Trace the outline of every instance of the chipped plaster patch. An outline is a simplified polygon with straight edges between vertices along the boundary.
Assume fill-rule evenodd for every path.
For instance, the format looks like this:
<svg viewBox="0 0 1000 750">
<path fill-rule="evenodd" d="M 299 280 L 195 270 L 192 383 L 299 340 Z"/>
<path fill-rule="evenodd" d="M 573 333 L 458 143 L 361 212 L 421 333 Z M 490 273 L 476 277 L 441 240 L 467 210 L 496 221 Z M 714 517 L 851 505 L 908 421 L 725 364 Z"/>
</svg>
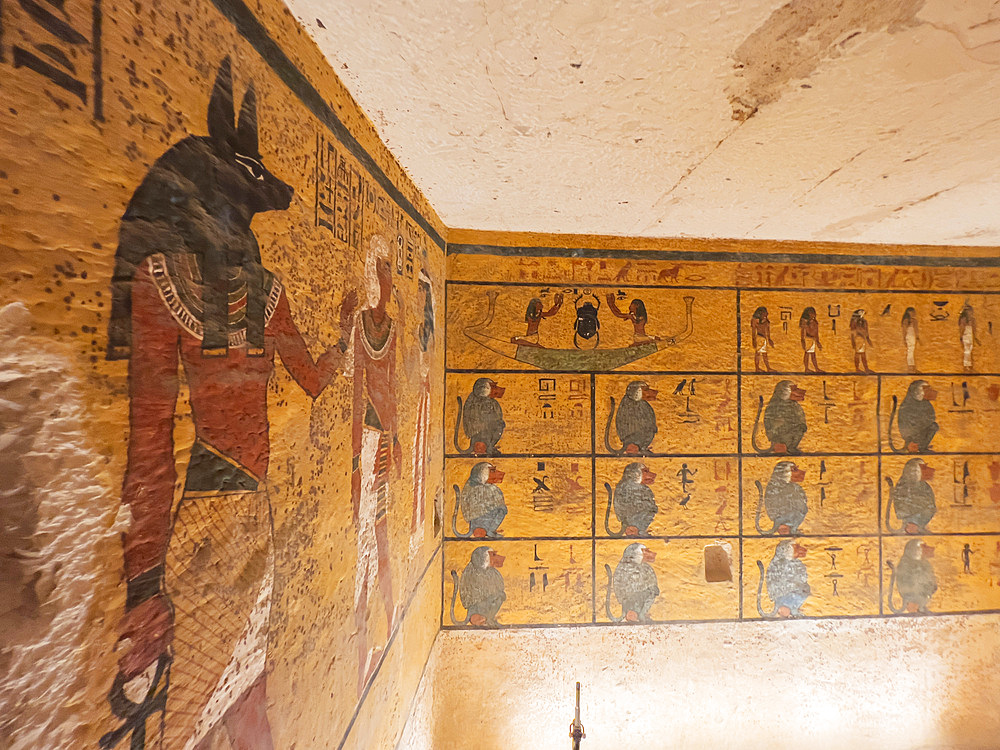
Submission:
<svg viewBox="0 0 1000 750">
<path fill-rule="evenodd" d="M 13 750 L 78 748 L 78 724 L 86 719 L 64 708 L 82 702 L 95 673 L 90 645 L 94 643 L 94 604 L 107 593 L 108 572 L 101 559 L 102 544 L 115 539 L 127 524 L 127 512 L 120 514 L 118 504 L 97 481 L 99 457 L 87 442 L 83 428 L 85 412 L 72 362 L 49 345 L 30 335 L 31 315 L 23 303 L 11 303 L 0 311 L 0 566 L 0 746 Z"/>
<path fill-rule="evenodd" d="M 765 23 L 748 36 L 733 55 L 736 79 L 726 87 L 733 119 L 741 122 L 753 116 L 761 106 L 776 100 L 787 91 L 791 82 L 807 79 L 823 61 L 839 56 L 843 47 L 860 34 L 886 29 L 891 33 L 917 24 L 916 15 L 923 5 L 925 0 L 888 0 L 873 3 L 868 0 L 793 0 L 771 14 Z"/>
</svg>

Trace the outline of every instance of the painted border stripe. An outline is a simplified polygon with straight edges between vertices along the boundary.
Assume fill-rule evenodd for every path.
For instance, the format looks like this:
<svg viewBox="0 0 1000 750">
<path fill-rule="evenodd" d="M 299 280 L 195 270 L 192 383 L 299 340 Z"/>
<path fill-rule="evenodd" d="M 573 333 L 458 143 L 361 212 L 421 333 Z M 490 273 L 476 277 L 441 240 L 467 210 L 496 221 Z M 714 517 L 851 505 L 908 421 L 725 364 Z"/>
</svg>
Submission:
<svg viewBox="0 0 1000 750">
<path fill-rule="evenodd" d="M 733 618 L 678 619 L 656 620 L 641 625 L 629 624 L 618 624 L 605 621 L 593 623 L 584 621 L 524 624 L 508 624 L 502 623 L 496 628 L 486 631 L 481 627 L 470 625 L 446 625 L 441 630 L 458 632 L 470 631 L 479 633 L 560 628 L 564 629 L 585 628 L 614 628 L 636 632 L 639 627 L 646 632 L 658 626 L 691 625 L 706 625 L 730 623 L 737 623 L 741 626 L 758 623 L 765 627 L 775 627 L 778 623 L 789 622 L 772 618 L 750 617 L 741 620 Z M 904 613 L 883 615 L 877 614 L 811 615 L 794 618 L 791 622 L 857 620 L 869 620 L 890 621 L 895 619 L 910 620 L 916 628 L 920 619 L 939 617 L 964 618 L 1000 614 L 1000 608 L 960 611 L 931 611 L 919 614 Z"/>
<path fill-rule="evenodd" d="M 1000 267 L 1000 256 L 986 257 L 867 255 L 784 253 L 735 252 L 723 251 L 599 249 L 587 248 L 538 247 L 462 244 L 449 244 L 446 251 L 450 255 L 490 255 L 524 257 L 578 258 L 741 263 L 767 263 L 880 266 L 913 266 L 943 268 L 956 267 Z"/>
<path fill-rule="evenodd" d="M 214 5 L 235 27 L 238 32 L 258 53 L 271 69 L 310 112 L 318 118 L 347 150 L 351 153 L 404 212 L 419 225 L 442 250 L 446 249 L 445 241 L 423 216 L 392 182 L 381 168 L 341 121 L 331 107 L 269 34 L 266 29 L 242 0 L 211 0 Z"/>
</svg>

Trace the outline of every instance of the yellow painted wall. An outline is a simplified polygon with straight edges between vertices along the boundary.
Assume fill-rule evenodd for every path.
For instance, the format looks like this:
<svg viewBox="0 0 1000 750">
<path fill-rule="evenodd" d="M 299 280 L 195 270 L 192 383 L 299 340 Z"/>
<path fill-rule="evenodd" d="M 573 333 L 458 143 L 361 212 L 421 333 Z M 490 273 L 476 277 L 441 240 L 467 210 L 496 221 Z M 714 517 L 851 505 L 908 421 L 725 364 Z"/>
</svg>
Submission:
<svg viewBox="0 0 1000 750">
<path fill-rule="evenodd" d="M 637 456 L 618 456 L 612 406 L 635 379 L 656 390 L 657 434 L 646 463 L 659 509 L 646 537 L 658 590 L 647 612 L 651 622 L 721 628 L 716 644 L 752 631 L 761 644 L 772 639 L 768 628 L 849 629 L 861 640 L 867 627 L 824 618 L 890 617 L 891 570 L 909 538 L 886 531 L 887 478 L 896 483 L 909 456 L 892 451 L 889 412 L 914 378 L 925 377 L 938 391 L 934 453 L 920 454 L 933 469 L 937 512 L 920 538 L 933 548 L 937 587 L 922 615 L 871 625 L 898 639 L 908 621 L 925 623 L 919 635 L 948 644 L 964 626 L 987 632 L 1000 605 L 1000 454 L 996 438 L 1000 367 L 994 336 L 1000 281 L 995 249 L 499 235 L 446 229 L 281 2 L 200 0 L 114 6 L 98 0 L 9 1 L 0 5 L 0 422 L 2 434 L 0 529 L 0 743 L 14 748 L 123 746 L 142 723 L 112 707 L 127 593 L 122 546 L 144 512 L 121 501 L 128 477 L 135 502 L 171 466 L 168 514 L 192 540 L 182 572 L 167 572 L 160 595 L 206 559 L 210 572 L 173 604 L 189 627 L 171 646 L 173 687 L 145 723 L 150 746 L 182 747 L 196 733 L 225 748 L 237 723 L 232 716 L 191 728 L 197 716 L 226 709 L 217 666 L 228 667 L 243 620 L 224 627 L 218 602 L 253 603 L 270 569 L 275 577 L 269 610 L 244 657 L 266 665 L 266 699 L 251 722 L 258 730 L 265 711 L 275 747 L 389 747 L 396 743 L 438 628 L 479 632 L 454 634 L 452 662 L 424 678 L 444 687 L 441 707 L 423 711 L 423 735 L 448 748 L 450 721 L 490 695 L 464 686 L 490 664 L 476 659 L 508 637 L 480 631 L 454 586 L 478 546 L 505 557 L 500 627 L 608 625 L 608 578 L 631 539 L 613 538 L 604 527 L 608 491 Z M 144 280 L 188 346 L 187 361 L 164 377 L 130 378 L 128 359 L 108 359 L 114 264 L 121 243 L 170 258 L 231 249 L 225 232 L 259 246 L 262 265 L 278 279 L 311 361 L 323 358 L 322 393 L 307 394 L 286 350 L 254 370 L 238 337 L 207 386 L 196 326 L 173 304 L 176 267 Z M 266 169 L 295 192 L 288 205 L 257 213 L 249 227 L 217 233 L 224 216 L 198 216 L 187 228 L 122 234 L 126 206 L 162 156 L 183 138 L 210 136 L 210 99 L 229 59 L 234 122 L 253 86 L 260 160 L 225 152 L 229 180 L 212 195 L 246 194 Z M 810 507 L 798 537 L 811 589 L 800 616 L 817 622 L 736 624 L 758 618 L 756 561 L 769 562 L 779 539 L 755 531 L 756 492 L 781 457 L 753 447 L 757 405 L 786 377 L 805 390 L 806 435 L 797 457 Z M 383 428 L 386 489 L 351 482 L 366 464 L 351 425 L 372 420 L 354 390 L 358 357 L 382 361 L 359 342 L 364 323 L 340 314 L 353 289 L 367 307 L 365 258 L 387 243 L 395 375 L 368 384 L 398 407 L 398 425 Z M 461 454 L 453 439 L 459 404 L 484 375 L 506 389 L 501 455 L 488 457 L 505 474 L 503 539 L 458 539 L 453 529 L 468 529 L 454 499 L 482 457 Z M 213 491 L 185 490 L 195 439 L 220 421 L 231 447 L 266 444 L 271 459 L 256 493 L 257 514 L 233 508 L 220 479 L 232 456 L 216 451 Z M 573 337 L 574 303 L 594 293 L 602 302 L 600 343 L 582 366 Z M 797 319 L 806 305 L 819 311 L 822 374 L 803 374 Z M 176 379 L 177 407 L 137 431 L 134 396 Z M 772 374 L 756 373 L 749 314 L 762 305 L 772 313 Z M 518 352 L 527 301 L 538 296 L 547 310 L 560 292 L 564 307 L 540 324 L 537 346 Z M 870 320 L 869 374 L 856 373 L 846 321 L 860 307 Z M 630 323 L 608 315 L 608 293 L 623 307 L 639 295 L 647 305 L 649 342 L 635 342 Z M 197 216 L 190 185 L 180 180 L 177 192 L 152 191 L 168 218 Z M 145 450 L 136 435 L 169 440 L 169 456 L 144 473 L 128 465 Z M 958 317 L 966 302 L 975 310 L 977 330 L 971 371 L 965 371 Z M 915 374 L 908 371 L 900 317 L 911 306 L 920 322 Z M 733 580 L 706 582 L 706 546 L 728 559 Z M 435 335 L 426 340 L 426 303 L 421 270 L 433 291 Z M 227 626 L 230 640 L 204 659 L 196 652 Z M 216 163 L 183 174 L 191 184 L 218 177 Z M 232 564 L 209 548 L 221 540 L 243 556 Z M 396 608 L 391 629 L 382 607 L 389 580 Z M 267 420 L 252 406 L 251 384 L 264 394 Z M 369 582 L 367 614 L 359 604 L 359 581 Z M 196 521 L 178 511 L 185 505 L 205 511 Z M 549 649 L 542 636 L 517 648 Z M 171 351 L 151 338 L 153 355 Z M 220 407 L 211 419 L 197 403 Z"/>
<path fill-rule="evenodd" d="M 288 208 L 259 212 L 250 224 L 264 265 L 279 280 L 310 357 L 337 363 L 324 390 L 313 399 L 296 383 L 282 354 L 273 358 L 273 370 L 252 377 L 248 360 L 208 383 L 206 394 L 224 415 L 224 435 L 238 447 L 256 440 L 269 444 L 270 464 L 262 483 L 268 517 L 254 543 L 273 546 L 274 587 L 264 637 L 244 659 L 266 660 L 266 709 L 275 747 L 374 747 L 394 744 L 438 626 L 440 546 L 434 501 L 442 492 L 443 225 L 388 151 L 320 54 L 280 2 L 181 0 L 164 4 L 69 0 L 65 3 L 3 2 L 0 23 L 0 334 L 0 398 L 4 436 L 0 595 L 0 745 L 13 748 L 73 748 L 128 745 L 132 713 L 115 717 L 107 699 L 118 671 L 116 645 L 126 603 L 122 535 L 134 522 L 122 502 L 128 450 L 142 451 L 130 426 L 129 361 L 107 359 L 113 268 L 127 203 L 167 150 L 187 136 L 208 137 L 210 97 L 226 58 L 231 60 L 234 121 L 251 86 L 256 93 L 260 164 L 295 191 Z M 341 303 L 355 289 L 365 307 L 364 261 L 376 235 L 388 242 L 392 284 L 388 313 L 395 322 L 395 380 L 387 385 L 398 407 L 398 453 L 388 471 L 386 556 L 397 615 L 389 632 L 379 585 L 369 593 L 368 619 L 358 627 L 356 579 L 367 569 L 372 586 L 379 576 L 358 555 L 376 543 L 352 518 L 352 423 L 359 414 L 352 389 L 356 373 L 339 353 Z M 214 569 L 187 600 L 174 599 L 176 624 L 204 613 L 195 636 L 177 634 L 165 713 L 153 711 L 147 723 L 149 748 L 165 729 L 168 747 L 183 747 L 210 694 L 225 704 L 213 682 L 234 651 L 233 637 L 210 659 L 207 643 L 226 626 L 209 604 L 256 597 L 266 570 L 209 554 L 208 539 L 247 551 L 238 525 L 213 533 L 213 525 L 237 522 L 217 490 L 191 533 Z M 177 470 L 169 513 L 178 514 L 194 438 L 211 419 L 191 407 L 191 388 L 206 388 L 196 340 L 193 359 L 162 382 L 181 378 L 174 417 L 150 425 L 148 434 L 172 441 L 172 454 L 153 468 Z M 128 237 L 131 249 L 189 258 L 214 242 L 219 253 L 233 248 L 213 235 L 223 221 L 178 207 L 193 191 L 182 179 L 176 193 L 155 192 L 146 202 L 210 230 L 200 243 L 185 243 L 161 225 Z M 421 270 L 433 289 L 437 330 L 423 355 L 418 338 L 425 312 Z M 266 383 L 266 421 L 252 415 L 246 383 Z M 423 448 L 416 444 L 425 376 L 430 391 Z M 247 191 L 257 175 L 212 189 L 220 198 Z M 221 167 L 207 163 L 184 174 L 184 180 L 213 180 Z M 209 732 L 214 747 L 228 747 L 227 719 Z M 228 154 L 227 177 L 257 168 Z M 132 473 L 140 497 L 156 479 Z M 195 697 L 180 705 L 184 681 Z M 360 648 L 371 650 L 370 666 L 361 664 Z M 154 341 L 151 352 L 170 351 Z"/>
<path fill-rule="evenodd" d="M 998 611 L 1000 601 L 1000 447 L 994 439 L 1000 422 L 998 356 L 1000 274 L 994 259 L 961 249 L 690 240 L 641 240 L 451 231 L 448 259 L 446 397 L 446 517 L 452 516 L 474 465 L 485 459 L 505 474 L 499 486 L 507 511 L 498 537 L 461 538 L 446 526 L 444 628 L 473 628 L 457 586 L 476 546 L 488 545 L 502 556 L 505 600 L 495 619 L 501 628 L 603 623 L 622 617 L 622 603 L 609 581 L 630 542 L 641 542 L 656 556 L 647 562 L 658 589 L 646 613 L 651 622 L 746 620 L 787 615 L 811 618 L 894 616 L 894 608 L 912 616 L 892 575 L 908 539 L 922 539 L 937 587 L 924 607 L 927 615 Z M 467 400 L 477 379 L 486 377 L 501 386 L 504 429 L 495 454 L 469 455 L 469 434 L 459 421 L 459 399 Z M 621 526 L 609 504 L 626 467 L 637 460 L 656 476 L 650 486 L 658 508 L 646 534 L 615 536 Z M 937 509 L 925 527 L 894 534 L 903 522 L 888 502 L 907 462 L 917 457 L 935 472 L 929 484 Z M 799 612 L 782 610 L 759 574 L 758 561 L 768 569 L 780 541 L 795 537 L 809 590 Z M 796 453 L 771 445 L 761 413 L 782 380 L 802 389 L 806 431 Z M 807 509 L 800 527 L 774 531 L 763 497 L 775 466 L 788 459 L 801 471 Z M 939 394 L 933 403 L 938 430 L 928 449 L 904 446 L 895 412 L 916 380 L 926 380 Z M 623 454 L 614 414 L 634 381 L 657 393 L 651 405 L 657 430 L 651 444 Z M 817 311 L 820 346 L 806 373 L 800 317 L 810 305 Z M 768 309 L 771 328 L 766 360 L 757 357 L 750 317 L 761 307 Z M 609 293 L 623 311 L 638 297 L 649 313 L 644 333 L 610 312 Z M 706 581 L 706 547 L 722 547 L 733 580 Z M 599 337 L 576 336 L 577 307 L 589 302 L 599 307 Z M 976 320 L 970 362 L 966 363 L 962 310 L 968 304 Z M 864 310 L 871 343 L 851 336 L 850 321 L 855 310 Z M 532 335 L 524 316 L 532 298 L 547 312 Z M 909 307 L 916 324 L 911 368 L 902 318 Z M 456 530 L 466 533 L 468 519 L 458 512 Z M 855 354 L 861 341 L 870 373 Z"/>
</svg>

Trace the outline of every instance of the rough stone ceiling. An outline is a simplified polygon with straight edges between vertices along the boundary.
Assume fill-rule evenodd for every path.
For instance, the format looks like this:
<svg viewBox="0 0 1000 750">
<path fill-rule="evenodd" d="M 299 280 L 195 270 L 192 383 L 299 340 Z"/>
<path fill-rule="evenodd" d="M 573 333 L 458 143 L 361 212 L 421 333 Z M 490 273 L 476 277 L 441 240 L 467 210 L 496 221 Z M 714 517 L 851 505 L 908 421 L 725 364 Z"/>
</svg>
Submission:
<svg viewBox="0 0 1000 750">
<path fill-rule="evenodd" d="M 682 236 L 904 243 L 1000 245 L 1000 0 L 523 0 L 286 0 L 447 226 L 477 229 L 671 237 Z"/>
</svg>

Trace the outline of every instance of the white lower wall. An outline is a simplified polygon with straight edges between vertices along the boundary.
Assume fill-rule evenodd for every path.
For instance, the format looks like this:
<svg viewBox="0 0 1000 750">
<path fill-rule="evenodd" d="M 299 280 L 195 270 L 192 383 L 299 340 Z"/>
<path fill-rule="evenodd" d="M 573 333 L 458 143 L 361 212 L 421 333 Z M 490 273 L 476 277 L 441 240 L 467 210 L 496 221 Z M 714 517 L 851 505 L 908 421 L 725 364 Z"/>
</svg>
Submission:
<svg viewBox="0 0 1000 750">
<path fill-rule="evenodd" d="M 911 619 L 827 621 L 514 630 L 495 632 L 443 631 L 438 636 L 400 747 L 406 750 L 502 750 L 569 748 L 568 728 L 573 716 L 574 681 L 583 682 L 584 750 L 608 750 L 626 747 L 659 748 L 879 749 L 1000 747 L 1000 616 L 982 615 Z"/>
</svg>

